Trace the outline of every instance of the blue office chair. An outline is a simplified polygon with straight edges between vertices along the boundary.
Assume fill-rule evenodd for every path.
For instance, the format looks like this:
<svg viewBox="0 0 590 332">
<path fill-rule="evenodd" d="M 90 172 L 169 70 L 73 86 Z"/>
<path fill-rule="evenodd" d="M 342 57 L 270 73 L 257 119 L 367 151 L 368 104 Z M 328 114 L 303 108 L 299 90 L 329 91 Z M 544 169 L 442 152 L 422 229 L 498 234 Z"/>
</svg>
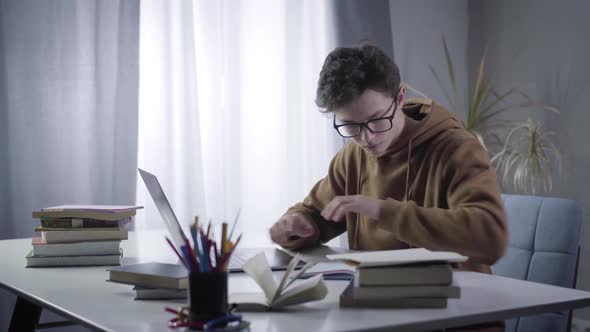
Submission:
<svg viewBox="0 0 590 332">
<path fill-rule="evenodd" d="M 572 200 L 515 195 L 502 195 L 507 215 L 510 239 L 507 254 L 498 261 L 492 268 L 493 273 L 497 275 L 564 287 L 575 288 L 577 269 L 579 255 L 579 242 L 582 216 L 580 207 Z M 558 312 L 507 320 L 506 325 L 506 332 L 556 332 L 569 330 L 571 322 L 571 312 Z"/>
</svg>

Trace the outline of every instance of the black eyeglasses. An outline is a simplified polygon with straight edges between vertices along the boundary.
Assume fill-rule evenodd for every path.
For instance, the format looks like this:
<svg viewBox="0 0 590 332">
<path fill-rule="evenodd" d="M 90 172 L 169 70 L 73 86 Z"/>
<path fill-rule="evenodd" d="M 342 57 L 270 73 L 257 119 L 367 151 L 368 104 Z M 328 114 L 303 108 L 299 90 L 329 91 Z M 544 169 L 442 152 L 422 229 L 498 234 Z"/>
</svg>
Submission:
<svg viewBox="0 0 590 332">
<path fill-rule="evenodd" d="M 388 111 L 393 105 L 394 109 L 393 112 L 390 116 L 373 119 L 362 123 L 358 123 L 336 124 L 336 117 L 334 116 L 333 126 L 341 136 L 347 138 L 359 136 L 362 132 L 363 128 L 366 128 L 373 133 L 379 133 L 388 131 L 392 129 L 392 121 L 395 115 L 397 107 L 397 94 L 396 94 L 392 103 L 387 109 Z"/>
</svg>

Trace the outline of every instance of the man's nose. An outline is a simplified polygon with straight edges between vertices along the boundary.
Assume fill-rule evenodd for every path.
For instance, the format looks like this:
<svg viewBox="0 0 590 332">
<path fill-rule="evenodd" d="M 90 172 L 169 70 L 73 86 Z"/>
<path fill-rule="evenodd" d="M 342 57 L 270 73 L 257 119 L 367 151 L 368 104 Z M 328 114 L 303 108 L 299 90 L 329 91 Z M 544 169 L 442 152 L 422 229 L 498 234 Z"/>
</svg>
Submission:
<svg viewBox="0 0 590 332">
<path fill-rule="evenodd" d="M 363 128 L 363 129 L 360 137 L 362 141 L 366 143 L 370 142 L 372 138 L 375 135 L 366 127 Z"/>
</svg>

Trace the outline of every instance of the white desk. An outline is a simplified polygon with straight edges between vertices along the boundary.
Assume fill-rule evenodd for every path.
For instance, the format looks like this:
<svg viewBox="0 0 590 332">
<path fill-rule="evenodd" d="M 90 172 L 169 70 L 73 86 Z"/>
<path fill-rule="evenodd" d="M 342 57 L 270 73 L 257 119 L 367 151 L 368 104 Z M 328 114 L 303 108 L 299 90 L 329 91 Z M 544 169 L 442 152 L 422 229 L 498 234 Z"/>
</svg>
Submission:
<svg viewBox="0 0 590 332">
<path fill-rule="evenodd" d="M 245 318 L 252 322 L 251 331 L 331 331 L 392 329 L 396 331 L 420 331 L 500 320 L 545 312 L 558 311 L 590 306 L 590 293 L 576 290 L 469 272 L 458 272 L 455 277 L 462 289 L 461 299 L 451 299 L 446 309 L 339 309 L 337 298 L 347 283 L 342 281 L 328 281 L 329 294 L 325 300 L 292 307 L 280 312 L 244 314 Z M 108 275 L 105 267 L 71 268 L 25 268 L 25 256 L 30 249 L 30 239 L 0 241 L 0 286 L 28 301 L 43 308 L 48 309 L 94 330 L 103 331 L 161 331 L 167 329 L 167 322 L 171 315 L 162 310 L 166 306 L 176 306 L 183 301 L 134 301 L 131 286 L 106 282 Z M 131 257 L 141 261 L 174 261 L 173 256 L 161 237 L 148 233 L 131 234 L 129 240 L 123 242 L 126 257 Z M 244 274 L 231 274 L 229 291 L 252 289 L 257 286 Z M 135 245 L 136 241 L 149 244 L 150 252 L 138 254 Z"/>
</svg>

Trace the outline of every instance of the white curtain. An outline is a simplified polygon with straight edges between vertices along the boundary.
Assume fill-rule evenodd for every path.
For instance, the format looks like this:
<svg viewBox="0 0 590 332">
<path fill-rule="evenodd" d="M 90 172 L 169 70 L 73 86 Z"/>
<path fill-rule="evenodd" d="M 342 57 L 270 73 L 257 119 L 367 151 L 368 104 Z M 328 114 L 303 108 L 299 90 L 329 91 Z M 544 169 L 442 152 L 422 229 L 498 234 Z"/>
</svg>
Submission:
<svg viewBox="0 0 590 332">
<path fill-rule="evenodd" d="M 188 224 L 194 215 L 201 215 L 201 220 L 230 221 L 241 207 L 240 227 L 247 228 L 249 232 L 264 232 L 289 206 L 303 199 L 315 182 L 325 176 L 330 161 L 342 142 L 331 127 L 331 118 L 320 114 L 314 103 L 316 84 L 323 60 L 334 46 L 332 3 L 325 1 L 180 1 L 141 1 L 140 39 L 139 166 L 157 175 L 181 223 Z M 164 227 L 143 183 L 138 179 L 137 202 L 147 208 L 137 217 L 136 228 L 143 229 Z"/>
<path fill-rule="evenodd" d="M 68 204 L 133 204 L 135 200 L 138 80 L 139 1 L 87 1 L 65 0 L 44 1 L 26 0 L 1 0 L 0 6 L 0 210 L 2 217 L 0 224 L 0 238 L 27 238 L 37 235 L 34 231 L 40 220 L 31 219 L 31 211 L 49 206 Z M 0 332 L 7 329 L 15 297 L 7 292 L 0 290 Z M 42 321 L 59 319 L 49 311 L 44 311 Z M 15 259 L 25 261 L 24 253 L 15 253 Z M 78 327 L 63 329 L 63 331 L 84 330 Z"/>
</svg>

